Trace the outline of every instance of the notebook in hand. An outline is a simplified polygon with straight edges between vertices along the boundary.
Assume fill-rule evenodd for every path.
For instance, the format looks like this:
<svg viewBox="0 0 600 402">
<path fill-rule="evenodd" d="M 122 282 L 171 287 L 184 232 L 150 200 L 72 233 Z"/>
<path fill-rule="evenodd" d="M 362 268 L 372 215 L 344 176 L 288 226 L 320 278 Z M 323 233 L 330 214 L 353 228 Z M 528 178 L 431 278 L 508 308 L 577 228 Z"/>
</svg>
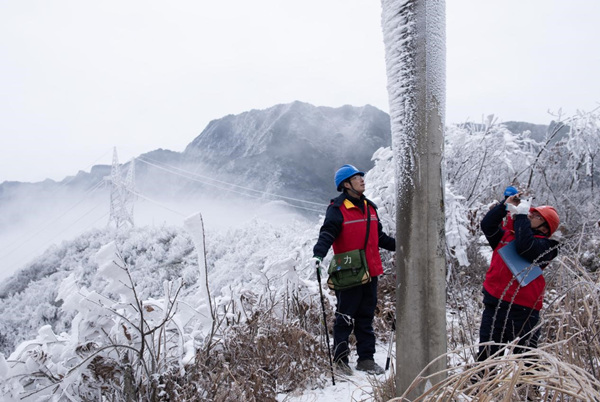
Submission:
<svg viewBox="0 0 600 402">
<path fill-rule="evenodd" d="M 512 241 L 498 251 L 500 255 L 510 270 L 521 286 L 525 286 L 538 277 L 543 274 L 542 269 L 538 266 L 527 260 L 518 254 L 516 250 L 516 246 L 514 241 Z"/>
</svg>

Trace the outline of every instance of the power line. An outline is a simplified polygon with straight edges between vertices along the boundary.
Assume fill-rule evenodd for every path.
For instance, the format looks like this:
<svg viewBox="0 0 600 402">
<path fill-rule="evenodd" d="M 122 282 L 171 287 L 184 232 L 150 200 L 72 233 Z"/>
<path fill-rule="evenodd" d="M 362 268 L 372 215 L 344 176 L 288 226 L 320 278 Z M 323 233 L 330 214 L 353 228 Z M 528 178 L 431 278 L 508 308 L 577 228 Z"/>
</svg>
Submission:
<svg viewBox="0 0 600 402">
<path fill-rule="evenodd" d="M 97 190 L 104 185 L 104 181 L 100 181 L 84 192 L 83 196 L 80 200 L 73 204 L 61 213 L 48 221 L 40 227 L 35 228 L 33 232 L 29 232 L 24 234 L 19 238 L 14 239 L 14 240 L 6 245 L 3 249 L 4 250 L 11 247 L 16 243 L 20 243 L 4 256 L 9 256 L 13 252 L 19 248 L 24 244 L 40 234 L 44 229 L 52 224 L 69 213 L 78 206 Z"/>
<path fill-rule="evenodd" d="M 241 189 L 247 191 L 252 192 L 271 197 L 319 206 L 323 208 L 319 210 L 312 208 L 303 207 L 293 204 L 289 204 L 293 207 L 310 211 L 322 213 L 325 208 L 325 204 L 285 196 L 273 193 L 258 190 L 238 185 L 224 181 L 197 174 L 180 168 L 165 164 L 159 165 L 160 162 L 155 161 L 149 158 L 143 157 L 138 157 L 137 159 L 149 165 L 167 172 L 184 178 L 190 180 L 246 196 L 248 196 L 259 199 L 262 198 L 258 195 L 234 190 L 230 187 Z M 144 159 L 152 160 L 154 163 Z M 218 184 L 212 183 L 213 182 L 220 183 Z"/>
<path fill-rule="evenodd" d="M 200 178 L 223 184 L 227 186 L 239 188 L 244 190 L 278 198 L 290 200 L 319 206 L 323 206 L 323 203 L 319 203 L 285 196 L 277 194 L 254 189 L 252 188 L 242 186 L 210 177 L 191 172 L 184 169 L 163 163 L 163 166 L 157 165 L 161 163 L 150 158 L 144 157 L 138 157 L 138 159 L 147 164 L 191 180 L 197 181 L 204 184 L 212 185 L 219 188 L 228 190 L 228 187 L 220 187 L 215 184 L 197 179 Z M 189 177 L 175 171 L 179 171 L 194 177 Z M 147 159 L 154 162 L 154 163 L 149 162 L 143 159 Z M 241 193 L 239 194 L 249 195 L 245 193 Z M 167 168 L 174 170 L 174 171 L 168 170 Z"/>
<path fill-rule="evenodd" d="M 89 195 L 97 190 L 104 185 L 104 181 L 101 180 L 85 191 L 82 198 L 74 204 L 68 207 L 61 213 L 48 221 L 40 227 L 34 228 L 32 234 L 32 231 L 22 234 L 3 246 L 1 252 L 13 247 L 16 243 L 20 243 L 7 254 L 4 254 L 7 256 L 19 248 L 25 243 L 38 235 L 48 226 L 52 224 L 70 212 L 85 200 Z M 69 176 L 67 179 L 57 183 L 58 185 L 52 190 L 52 194 L 57 194 L 62 189 L 68 186 L 72 181 L 76 179 L 76 176 Z M 98 157 L 88 166 L 90 169 L 111 150 L 108 150 Z"/>
<path fill-rule="evenodd" d="M 150 202 L 170 211 L 179 215 L 183 217 L 189 216 L 176 210 L 170 208 L 158 202 L 131 189 L 127 189 L 130 193 L 134 195 Z"/>
<path fill-rule="evenodd" d="M 65 209 L 53 218 L 51 218 L 40 226 L 38 225 L 30 230 L 24 232 L 16 236 L 2 246 L 0 252 L 3 253 L 3 260 L 10 256 L 16 251 L 29 242 L 41 234 L 44 230 L 75 210 L 78 206 L 104 185 L 104 180 L 100 180 L 92 186 L 85 190 L 81 198 L 76 202 Z M 49 195 L 58 195 L 60 191 L 67 188 L 71 183 L 77 179 L 77 175 L 70 176 L 59 182 L 53 188 Z M 98 202 L 94 207 L 78 217 L 78 219 L 58 233 L 50 234 L 53 238 L 63 233 L 100 206 Z M 96 163 L 106 155 L 110 151 L 106 151 L 99 157 L 94 160 L 89 166 L 90 170 Z M 45 240 L 42 246 L 38 247 L 31 251 L 38 251 L 47 246 L 49 240 Z M 24 265 L 16 262 L 7 268 L 12 271 L 16 265 Z M 100 219 L 107 215 L 106 212 L 102 217 L 93 222 L 94 225 Z"/>
<path fill-rule="evenodd" d="M 136 159 L 156 168 L 181 177 L 190 180 L 246 196 L 258 199 L 265 196 L 323 207 L 320 209 L 310 208 L 292 204 L 287 204 L 294 208 L 320 213 L 324 212 L 324 204 L 309 201 L 258 190 L 251 188 L 242 186 L 195 173 L 187 170 L 159 162 L 146 157 L 138 157 Z M 10 256 L 17 250 L 30 241 L 41 234 L 44 230 L 72 212 L 89 197 L 99 189 L 105 185 L 105 180 L 101 180 L 85 191 L 81 199 L 68 207 L 59 214 L 33 230 L 21 235 L 2 247 L 2 252 L 5 252 L 4 257 Z M 128 186 L 123 190 L 183 217 L 188 215 L 171 208 L 134 190 L 132 186 Z M 82 215 L 80 215 L 69 225 L 53 235 L 55 237 L 65 232 L 86 217 L 99 207 L 101 203 L 98 203 Z M 54 191 L 55 193 L 62 188 L 70 184 L 74 177 L 72 177 L 67 180 L 61 181 Z M 104 218 L 109 213 L 105 213 L 99 218 L 94 221 L 93 224 Z"/>
<path fill-rule="evenodd" d="M 62 234 L 72 227 L 77 223 L 83 219 L 88 216 L 102 204 L 106 201 L 103 201 L 98 203 L 88 210 L 82 215 L 78 216 L 75 221 L 72 222 L 66 227 L 57 233 L 52 234 L 54 238 Z M 7 253 L 4 257 L 7 257 L 26 243 L 32 239 L 40 233 L 44 229 L 40 229 L 32 236 L 26 239 L 20 244 Z M 92 226 L 101 219 L 103 219 L 109 214 L 106 212 L 95 220 L 91 225 L 87 225 L 88 228 Z M 44 244 L 36 248 L 35 251 L 39 251 L 48 246 L 48 240 Z M 12 272 L 17 265 L 24 265 L 17 262 L 15 262 L 8 268 Z"/>
</svg>

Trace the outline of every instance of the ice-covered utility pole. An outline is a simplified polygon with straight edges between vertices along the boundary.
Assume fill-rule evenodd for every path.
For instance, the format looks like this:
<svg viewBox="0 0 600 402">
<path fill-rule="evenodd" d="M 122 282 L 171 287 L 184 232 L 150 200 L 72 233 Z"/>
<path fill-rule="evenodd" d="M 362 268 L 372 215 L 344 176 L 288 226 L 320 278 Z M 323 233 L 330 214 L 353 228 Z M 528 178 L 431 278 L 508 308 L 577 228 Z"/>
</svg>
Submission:
<svg viewBox="0 0 600 402">
<path fill-rule="evenodd" d="M 402 395 L 413 381 L 430 362 L 446 352 L 446 330 L 445 241 L 442 161 L 445 109 L 445 0 L 382 0 L 382 27 L 384 38 L 393 149 L 396 167 L 397 199 L 397 287 L 396 390 L 398 396 Z M 446 368 L 446 358 L 441 358 L 428 368 L 424 375 L 434 374 Z M 407 395 L 412 400 L 424 391 L 426 385 L 422 383 Z M 433 377 L 433 382 L 443 379 L 444 374 Z"/>
</svg>

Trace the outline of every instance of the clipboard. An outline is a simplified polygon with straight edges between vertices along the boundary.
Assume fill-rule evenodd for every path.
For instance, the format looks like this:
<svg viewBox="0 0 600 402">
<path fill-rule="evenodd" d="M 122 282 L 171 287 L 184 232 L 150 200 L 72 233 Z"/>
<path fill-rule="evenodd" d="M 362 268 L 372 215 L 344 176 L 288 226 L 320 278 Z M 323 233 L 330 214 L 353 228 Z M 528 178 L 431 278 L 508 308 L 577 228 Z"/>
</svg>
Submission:
<svg viewBox="0 0 600 402">
<path fill-rule="evenodd" d="M 526 286 L 543 273 L 542 269 L 537 265 L 535 265 L 517 253 L 515 242 L 511 241 L 510 243 L 498 250 L 498 252 L 510 270 L 521 286 Z"/>
</svg>

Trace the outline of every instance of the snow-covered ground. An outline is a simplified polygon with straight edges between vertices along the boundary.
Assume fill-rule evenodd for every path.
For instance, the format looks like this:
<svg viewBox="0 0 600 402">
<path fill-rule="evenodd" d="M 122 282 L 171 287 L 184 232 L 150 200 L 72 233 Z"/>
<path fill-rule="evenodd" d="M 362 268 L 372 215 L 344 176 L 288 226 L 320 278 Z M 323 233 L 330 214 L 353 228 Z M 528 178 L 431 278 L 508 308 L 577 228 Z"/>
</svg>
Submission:
<svg viewBox="0 0 600 402">
<path fill-rule="evenodd" d="M 394 355 L 392 354 L 390 368 L 385 374 L 375 376 L 354 369 L 356 365 L 356 355 L 350 357 L 350 364 L 354 372 L 352 376 L 345 377 L 335 376 L 335 385 L 332 384 L 331 375 L 327 377 L 327 385 L 323 388 L 311 390 L 304 390 L 301 394 L 297 395 L 280 394 L 277 399 L 281 402 L 309 402 L 313 401 L 334 402 L 365 401 L 372 400 L 372 384 L 381 383 L 393 375 Z M 388 345 L 383 345 L 378 342 L 374 361 L 384 368 L 388 354 Z"/>
</svg>

